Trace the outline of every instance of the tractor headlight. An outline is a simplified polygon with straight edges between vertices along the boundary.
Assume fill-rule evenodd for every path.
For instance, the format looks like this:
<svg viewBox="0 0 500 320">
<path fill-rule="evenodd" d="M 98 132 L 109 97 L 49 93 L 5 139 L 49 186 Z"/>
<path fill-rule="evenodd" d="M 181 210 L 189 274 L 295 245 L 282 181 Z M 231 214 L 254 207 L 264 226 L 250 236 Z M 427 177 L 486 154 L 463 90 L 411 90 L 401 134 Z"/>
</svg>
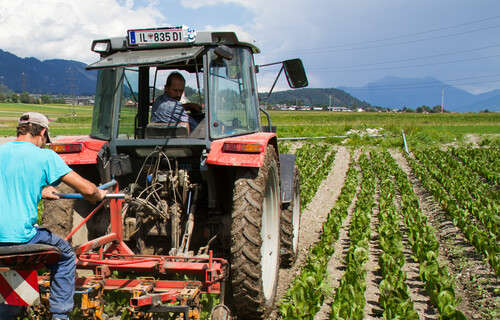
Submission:
<svg viewBox="0 0 500 320">
<path fill-rule="evenodd" d="M 97 53 L 105 53 L 109 52 L 111 48 L 111 44 L 109 40 L 97 40 L 92 42 L 92 51 L 96 52 Z"/>
</svg>

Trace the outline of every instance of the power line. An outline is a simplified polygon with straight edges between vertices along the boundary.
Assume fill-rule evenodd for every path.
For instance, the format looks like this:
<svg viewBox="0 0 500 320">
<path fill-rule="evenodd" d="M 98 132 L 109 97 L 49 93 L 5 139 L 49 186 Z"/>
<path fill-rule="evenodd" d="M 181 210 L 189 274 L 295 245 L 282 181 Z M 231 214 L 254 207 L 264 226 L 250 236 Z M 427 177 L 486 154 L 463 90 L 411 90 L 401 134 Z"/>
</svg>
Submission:
<svg viewBox="0 0 500 320">
<path fill-rule="evenodd" d="M 500 57 L 500 55 L 492 55 L 490 56 L 480 57 L 465 59 L 434 63 L 422 64 L 402 66 L 387 67 L 381 68 L 357 69 L 336 70 L 332 70 L 329 68 L 323 68 L 319 69 L 309 68 L 308 71 L 325 72 L 353 72 L 376 71 L 387 70 L 402 69 L 413 68 L 417 67 L 430 66 L 440 65 L 453 63 L 457 63 L 473 61 L 486 59 Z"/>
<path fill-rule="evenodd" d="M 417 39 L 405 41 L 386 44 L 382 44 L 370 46 L 358 47 L 353 48 L 337 49 L 340 46 L 335 46 L 306 50 L 302 50 L 290 51 L 288 52 L 293 52 L 305 54 L 312 53 L 323 53 L 327 52 L 331 53 L 352 51 L 359 50 L 371 49 L 383 47 L 399 46 L 400 45 L 409 44 L 426 41 L 439 39 L 457 36 L 481 31 L 488 30 L 500 27 L 500 25 L 493 25 L 495 26 L 486 27 L 478 29 L 459 32 L 451 34 L 425 38 L 421 39 Z"/>
<path fill-rule="evenodd" d="M 500 16 L 496 16 L 488 18 L 473 21 L 456 25 L 439 28 L 425 31 L 413 33 L 397 36 L 392 37 L 373 40 L 359 42 L 348 44 L 340 45 L 340 47 L 355 46 L 365 44 L 373 43 L 377 43 L 383 41 L 399 39 L 408 37 L 421 35 L 455 28 L 464 26 L 478 23 L 496 19 L 500 18 Z M 480 31 L 483 29 L 477 29 Z M 334 47 L 338 47 L 338 45 Z"/>
<path fill-rule="evenodd" d="M 327 69 L 341 69 L 346 68 L 359 67 L 377 65 L 395 63 L 412 61 L 417 60 L 422 60 L 432 58 L 445 56 L 464 53 L 494 48 L 496 47 L 500 47 L 500 44 L 496 45 L 472 49 L 458 51 L 439 54 L 421 57 L 409 58 L 404 59 L 381 62 L 352 65 L 347 65 L 336 67 L 331 67 Z"/>
<path fill-rule="evenodd" d="M 363 90 L 372 91 L 382 90 L 399 89 L 397 90 L 406 89 L 411 89 L 434 88 L 441 88 L 444 86 L 452 86 L 444 82 L 451 82 L 461 80 L 466 80 L 478 78 L 482 77 L 472 77 L 470 78 L 465 78 L 452 80 L 448 80 L 440 81 L 440 83 L 427 82 L 423 82 L 407 84 L 385 85 L 375 85 L 367 87 L 360 87 L 355 89 L 359 90 Z M 496 80 L 492 80 L 475 82 L 470 82 L 460 83 L 454 84 L 454 86 L 461 85 L 472 85 L 490 83 L 496 83 L 500 82 L 500 79 Z M 494 75 L 499 77 L 500 75 Z M 483 77 L 489 77 L 488 75 Z"/>
<path fill-rule="evenodd" d="M 430 85 L 426 86 L 414 86 L 400 87 L 396 86 L 392 87 L 390 86 L 382 87 L 365 87 L 355 88 L 358 90 L 376 91 L 379 90 L 400 89 L 413 89 L 434 88 L 441 88 L 444 86 L 450 86 L 448 85 L 443 83 L 443 84 Z M 466 83 L 455 84 L 455 86 L 459 85 L 463 86 L 464 85 L 473 85 L 491 83 L 499 83 L 500 81 L 500 80 L 495 80 L 497 81 L 491 80 L 493 81 L 470 82 Z"/>
<path fill-rule="evenodd" d="M 367 44 L 384 42 L 385 41 L 393 40 L 422 35 L 465 26 L 475 24 L 500 18 L 500 15 L 487 18 L 481 19 L 459 24 L 419 32 L 384 38 L 345 44 L 338 44 L 331 46 L 309 49 L 291 50 L 286 52 L 292 53 L 311 54 L 329 52 L 333 53 L 338 52 L 342 52 L 365 49 L 370 49 L 412 43 L 439 39 L 467 34 L 496 28 L 500 27 L 500 25 L 495 25 L 471 30 L 467 30 L 450 34 L 443 35 L 425 38 L 385 44 L 380 44 L 368 46 L 362 46 Z"/>
</svg>

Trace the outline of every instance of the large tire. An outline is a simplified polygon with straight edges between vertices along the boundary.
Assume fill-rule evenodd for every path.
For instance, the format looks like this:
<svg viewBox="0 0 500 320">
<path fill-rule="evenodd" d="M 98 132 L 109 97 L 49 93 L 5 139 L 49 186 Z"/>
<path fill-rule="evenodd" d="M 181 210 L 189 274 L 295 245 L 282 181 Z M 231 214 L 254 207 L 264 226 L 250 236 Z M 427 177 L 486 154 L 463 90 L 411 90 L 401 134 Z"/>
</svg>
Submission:
<svg viewBox="0 0 500 320">
<path fill-rule="evenodd" d="M 60 199 L 58 200 L 44 200 L 44 211 L 42 216 L 43 226 L 60 237 L 64 238 L 97 206 L 83 199 Z M 74 246 L 80 245 L 90 240 L 106 234 L 107 228 L 109 224 L 109 213 L 105 212 L 101 209 L 70 238 L 70 243 Z M 59 192 L 66 193 L 73 193 L 77 191 L 62 182 L 60 185 L 56 187 Z"/>
<path fill-rule="evenodd" d="M 239 168 L 236 173 L 233 195 L 231 238 L 231 268 L 230 273 L 234 306 L 239 317 L 243 319 L 265 319 L 272 310 L 276 292 L 280 259 L 280 212 L 281 207 L 278 163 L 276 153 L 272 146 L 267 146 L 263 165 L 259 168 Z"/>
<path fill-rule="evenodd" d="M 284 267 L 288 267 L 292 266 L 296 259 L 298 254 L 298 243 L 300 223 L 300 175 L 298 167 L 296 165 L 294 169 L 293 193 L 293 197 L 290 203 L 283 204 L 283 208 L 281 212 L 281 265 Z"/>
<path fill-rule="evenodd" d="M 42 215 L 43 227 L 47 228 L 53 233 L 63 238 L 71 232 L 73 224 L 73 216 L 74 214 L 73 209 L 76 200 L 72 199 L 60 199 L 58 200 L 44 200 L 44 210 Z M 57 188 L 59 193 L 73 193 L 75 190 L 62 182 Z"/>
</svg>

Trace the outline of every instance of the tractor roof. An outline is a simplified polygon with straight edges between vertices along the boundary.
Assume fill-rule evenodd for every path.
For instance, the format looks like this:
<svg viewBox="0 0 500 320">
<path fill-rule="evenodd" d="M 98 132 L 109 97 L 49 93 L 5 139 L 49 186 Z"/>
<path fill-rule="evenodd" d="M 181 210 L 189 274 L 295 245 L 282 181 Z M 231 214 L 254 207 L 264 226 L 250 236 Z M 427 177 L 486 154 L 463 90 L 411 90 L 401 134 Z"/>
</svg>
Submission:
<svg viewBox="0 0 500 320">
<path fill-rule="evenodd" d="M 180 27 L 132 30 L 129 30 L 127 36 L 96 40 L 93 41 L 92 46 L 93 51 L 101 54 L 102 59 L 86 67 L 88 69 L 96 69 L 123 66 L 160 65 L 180 61 L 196 57 L 203 49 L 206 45 L 236 45 L 249 47 L 253 53 L 259 53 L 260 50 L 253 38 L 247 34 L 241 32 L 229 31 L 205 31 L 197 32 L 185 26 Z"/>
</svg>

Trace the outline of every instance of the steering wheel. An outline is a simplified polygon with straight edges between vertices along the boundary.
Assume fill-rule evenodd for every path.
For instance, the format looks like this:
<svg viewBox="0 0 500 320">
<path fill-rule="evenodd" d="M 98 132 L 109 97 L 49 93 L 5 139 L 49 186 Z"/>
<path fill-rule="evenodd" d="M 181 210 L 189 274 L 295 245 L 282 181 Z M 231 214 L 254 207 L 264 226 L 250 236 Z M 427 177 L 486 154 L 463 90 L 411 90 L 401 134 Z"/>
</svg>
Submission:
<svg viewBox="0 0 500 320">
<path fill-rule="evenodd" d="M 190 111 L 190 117 L 192 118 L 199 123 L 205 118 L 205 113 L 202 111 L 196 112 Z"/>
</svg>

